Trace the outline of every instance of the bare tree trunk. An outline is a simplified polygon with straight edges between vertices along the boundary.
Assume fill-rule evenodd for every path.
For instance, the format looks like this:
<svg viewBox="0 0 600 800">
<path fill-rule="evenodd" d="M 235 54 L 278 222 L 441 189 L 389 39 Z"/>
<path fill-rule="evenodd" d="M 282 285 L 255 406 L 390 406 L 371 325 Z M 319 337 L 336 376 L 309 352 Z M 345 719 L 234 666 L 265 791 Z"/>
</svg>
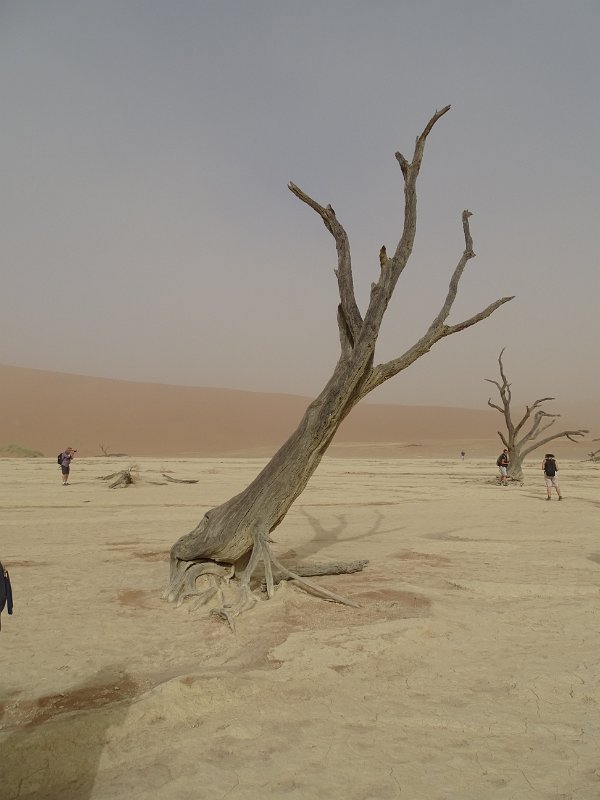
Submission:
<svg viewBox="0 0 600 800">
<path fill-rule="evenodd" d="M 506 427 L 506 433 L 497 431 L 501 441 L 508 450 L 509 459 L 508 476 L 515 481 L 522 482 L 524 478 L 523 471 L 523 463 L 526 456 L 533 451 L 558 438 L 566 438 L 571 441 L 575 441 L 574 437 L 581 437 L 588 433 L 586 429 L 565 430 L 552 434 L 538 441 L 539 435 L 553 425 L 561 414 L 549 414 L 541 408 L 541 404 L 556 399 L 552 397 L 547 397 L 536 400 L 531 406 L 526 406 L 526 412 L 517 424 L 513 423 L 511 407 L 512 397 L 511 386 L 505 374 L 502 358 L 504 351 L 503 347 L 498 358 L 500 377 L 500 381 L 489 379 L 484 379 L 497 387 L 500 395 L 501 406 L 488 399 L 488 405 L 498 411 L 503 415 Z M 530 419 L 530 428 L 523 428 Z M 552 421 L 542 423 L 546 417 Z"/>
<path fill-rule="evenodd" d="M 524 457 L 521 451 L 514 447 L 509 447 L 509 465 L 507 470 L 507 474 L 510 479 L 517 482 L 522 483 L 524 479 L 523 468 Z"/>
<path fill-rule="evenodd" d="M 336 381 L 337 373 L 345 371 L 340 363 L 333 377 L 318 398 L 310 404 L 299 426 L 260 473 L 244 491 L 208 512 L 193 531 L 180 539 L 174 546 L 172 554 L 182 561 L 193 560 L 198 557 L 198 547 L 201 547 L 203 557 L 233 564 L 253 547 L 253 537 L 257 531 L 271 532 L 278 526 L 297 497 L 301 494 L 321 460 L 342 421 L 360 398 L 352 395 L 351 389 L 341 379 Z"/>
<path fill-rule="evenodd" d="M 318 214 L 335 240 L 338 262 L 336 271 L 340 300 L 337 313 L 341 353 L 331 378 L 321 393 L 308 407 L 297 429 L 245 490 L 207 513 L 195 529 L 177 541 L 171 551 L 171 575 L 165 595 L 170 601 L 181 601 L 182 597 L 197 594 L 199 603 L 221 596 L 222 585 L 236 575 L 240 581 L 240 599 L 233 607 L 221 607 L 217 612 L 231 623 L 233 618 L 256 600 L 250 591 L 250 580 L 260 560 L 264 564 L 267 592 L 270 597 L 274 589 L 272 566 L 330 600 L 350 602 L 287 570 L 272 553 L 269 535 L 280 523 L 315 471 L 341 423 L 360 400 L 379 385 L 408 367 L 441 339 L 475 325 L 512 298 L 502 297 L 474 316 L 452 326 L 446 322 L 457 294 L 459 282 L 467 262 L 475 256 L 469 225 L 470 211 L 463 211 L 462 218 L 465 248 L 453 273 L 442 307 L 422 337 L 402 355 L 388 362 L 374 366 L 375 349 L 382 321 L 397 282 L 411 255 L 416 230 L 417 210 L 416 185 L 427 138 L 437 120 L 449 110 L 449 106 L 434 114 L 416 141 L 413 157 L 410 162 L 400 153 L 395 154 L 404 178 L 405 204 L 403 231 L 393 256 L 388 257 L 385 246 L 379 252 L 380 271 L 378 281 L 372 284 L 368 307 L 363 319 L 355 298 L 348 237 L 331 206 L 323 207 L 292 183 L 288 188 Z M 205 576 L 210 586 L 198 593 L 194 584 L 199 576 Z"/>
</svg>

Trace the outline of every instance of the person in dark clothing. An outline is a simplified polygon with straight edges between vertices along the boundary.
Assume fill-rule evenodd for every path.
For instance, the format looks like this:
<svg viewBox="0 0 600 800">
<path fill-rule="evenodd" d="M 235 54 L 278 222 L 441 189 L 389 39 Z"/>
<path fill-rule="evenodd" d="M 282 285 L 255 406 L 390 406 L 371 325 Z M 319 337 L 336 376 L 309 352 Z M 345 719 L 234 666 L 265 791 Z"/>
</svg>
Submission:
<svg viewBox="0 0 600 800">
<path fill-rule="evenodd" d="M 12 592 L 9 574 L 0 561 L 0 616 L 6 606 L 9 615 L 12 615 L 13 611 L 13 605 Z M 0 620 L 0 630 L 1 628 L 1 618 Z"/>
<path fill-rule="evenodd" d="M 508 482 L 507 469 L 508 471 L 509 460 L 508 449 L 505 448 L 496 461 L 500 471 L 500 485 L 507 486 Z"/>
<path fill-rule="evenodd" d="M 542 469 L 546 485 L 547 493 L 547 501 L 551 501 L 552 486 L 556 489 L 559 500 L 562 500 L 562 496 L 558 480 L 558 466 L 554 454 L 546 454 L 542 463 Z"/>
</svg>

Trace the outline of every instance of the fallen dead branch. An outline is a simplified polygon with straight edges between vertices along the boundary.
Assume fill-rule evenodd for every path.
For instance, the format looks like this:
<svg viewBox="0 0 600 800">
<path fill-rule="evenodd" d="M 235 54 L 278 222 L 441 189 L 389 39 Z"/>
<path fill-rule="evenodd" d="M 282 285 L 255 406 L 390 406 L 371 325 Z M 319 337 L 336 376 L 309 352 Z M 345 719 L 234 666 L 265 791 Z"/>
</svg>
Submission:
<svg viewBox="0 0 600 800">
<path fill-rule="evenodd" d="M 169 482 L 187 484 L 193 484 L 198 483 L 198 479 L 184 479 L 174 478 L 164 473 L 161 473 L 164 478 Z"/>
<path fill-rule="evenodd" d="M 349 574 L 361 571 L 368 565 L 369 560 L 358 560 L 350 562 L 335 562 L 308 564 L 300 564 L 288 566 L 289 572 L 277 572 L 273 573 L 273 583 L 277 584 L 284 580 L 295 580 L 294 576 L 307 577 L 311 577 L 325 575 Z M 266 591 L 267 587 L 267 582 L 265 578 L 261 585 L 261 590 Z"/>
</svg>

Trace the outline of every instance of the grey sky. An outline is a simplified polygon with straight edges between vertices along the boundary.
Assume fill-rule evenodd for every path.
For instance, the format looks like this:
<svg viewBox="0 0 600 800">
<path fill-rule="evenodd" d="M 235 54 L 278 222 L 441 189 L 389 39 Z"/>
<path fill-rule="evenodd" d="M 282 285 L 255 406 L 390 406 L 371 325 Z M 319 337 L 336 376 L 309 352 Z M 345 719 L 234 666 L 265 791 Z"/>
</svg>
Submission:
<svg viewBox="0 0 600 800">
<path fill-rule="evenodd" d="M 600 399 L 598 360 L 598 246 L 600 163 L 599 47 L 600 5 L 597 0 L 505 2 L 445 0 L 298 1 L 0 0 L 0 177 L 0 232 L 2 268 L 0 363 L 118 378 L 314 395 L 321 389 L 337 359 L 335 247 L 320 220 L 285 188 L 291 179 L 321 203 L 331 203 L 350 236 L 359 304 L 364 309 L 371 281 L 378 276 L 378 248 L 396 246 L 402 217 L 402 182 L 394 151 L 411 155 L 414 138 L 437 107 L 454 106 L 430 136 L 420 183 L 420 214 L 416 248 L 385 321 L 378 360 L 400 355 L 427 326 L 439 308 L 463 246 L 460 212 L 469 207 L 477 258 L 470 263 L 452 319 L 458 322 L 506 293 L 518 297 L 478 327 L 439 343 L 434 351 L 371 397 L 383 402 L 478 406 L 486 402 L 501 346 L 516 395 L 527 401 L 550 393 L 565 401 Z"/>
</svg>

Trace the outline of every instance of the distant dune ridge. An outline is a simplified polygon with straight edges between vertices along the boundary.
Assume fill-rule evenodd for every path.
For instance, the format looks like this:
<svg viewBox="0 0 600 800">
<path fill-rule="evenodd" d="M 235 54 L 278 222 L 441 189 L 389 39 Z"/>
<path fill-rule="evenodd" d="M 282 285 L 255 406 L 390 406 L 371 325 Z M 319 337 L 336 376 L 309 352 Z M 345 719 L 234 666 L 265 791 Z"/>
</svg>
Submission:
<svg viewBox="0 0 600 800">
<path fill-rule="evenodd" d="M 1 404 L 0 409 L 0 446 L 11 444 L 42 451 L 47 457 L 67 446 L 77 447 L 81 456 L 101 455 L 100 444 L 110 452 L 144 456 L 267 456 L 274 452 L 294 430 L 312 398 L 291 395 L 132 382 L 59 373 L 0 365 Z M 463 448 L 470 452 L 493 452 L 499 443 L 496 432 L 501 421 L 500 414 L 487 408 L 473 409 L 421 406 L 382 405 L 363 403 L 355 408 L 338 432 L 331 449 L 339 455 L 367 453 L 369 445 L 375 445 L 395 456 L 454 452 Z M 576 424 L 592 426 L 589 420 L 578 419 Z"/>
</svg>

